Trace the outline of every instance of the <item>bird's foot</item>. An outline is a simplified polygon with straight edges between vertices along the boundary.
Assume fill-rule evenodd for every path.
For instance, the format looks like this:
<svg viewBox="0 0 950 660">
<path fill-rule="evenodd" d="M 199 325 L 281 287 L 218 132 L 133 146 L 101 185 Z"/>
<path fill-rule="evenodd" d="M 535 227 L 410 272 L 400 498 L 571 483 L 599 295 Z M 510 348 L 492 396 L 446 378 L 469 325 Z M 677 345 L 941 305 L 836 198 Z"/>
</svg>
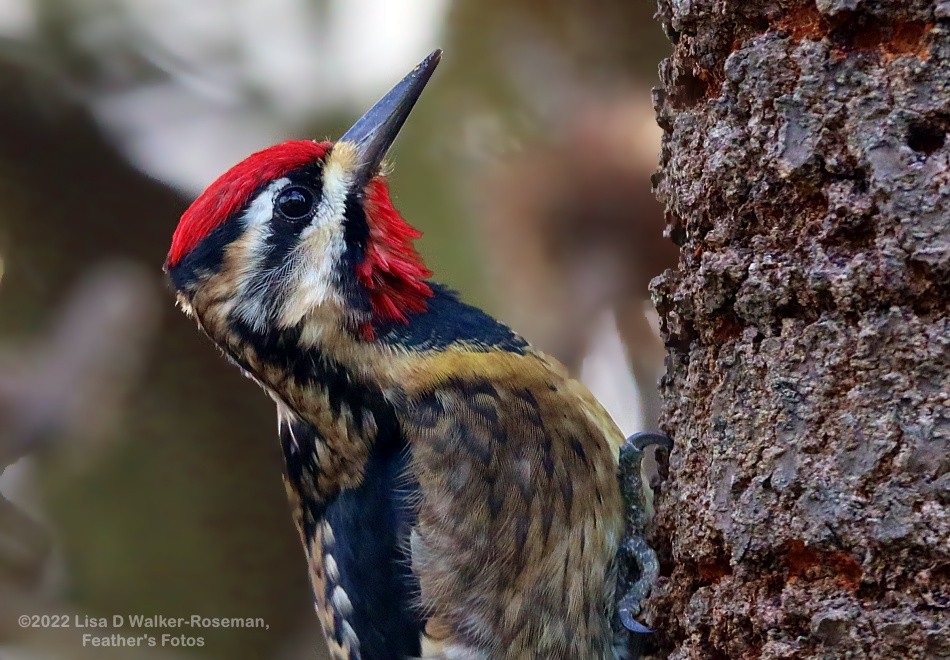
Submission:
<svg viewBox="0 0 950 660">
<path fill-rule="evenodd" d="M 674 444 L 667 435 L 643 432 L 629 436 L 620 453 L 620 483 L 626 511 L 626 531 L 625 538 L 618 552 L 618 593 L 622 594 L 618 604 L 618 613 L 621 624 L 628 630 L 638 635 L 646 635 L 652 632 L 650 628 L 636 620 L 641 611 L 643 603 L 659 575 L 659 562 L 655 551 L 649 545 L 646 538 L 653 515 L 653 495 L 650 478 L 645 479 L 642 471 L 645 449 L 654 446 L 670 451 Z"/>
<path fill-rule="evenodd" d="M 656 446 L 664 448 L 668 450 L 672 450 L 674 445 L 672 439 L 665 434 L 652 432 L 639 432 L 632 435 L 626 439 L 625 446 L 630 445 L 641 452 L 651 446 Z"/>
</svg>

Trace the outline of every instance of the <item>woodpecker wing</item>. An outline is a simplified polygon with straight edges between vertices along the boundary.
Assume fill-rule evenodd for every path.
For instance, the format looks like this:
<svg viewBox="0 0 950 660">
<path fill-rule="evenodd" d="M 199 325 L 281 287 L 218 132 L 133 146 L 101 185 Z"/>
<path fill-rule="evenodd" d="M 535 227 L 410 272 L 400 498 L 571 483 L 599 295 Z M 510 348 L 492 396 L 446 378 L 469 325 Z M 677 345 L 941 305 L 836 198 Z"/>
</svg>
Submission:
<svg viewBox="0 0 950 660">
<path fill-rule="evenodd" d="M 279 411 L 279 432 L 286 464 L 285 485 L 293 510 L 293 517 L 307 556 L 316 610 L 333 658 L 415 657 L 420 656 L 421 614 L 415 605 L 418 587 L 410 568 L 408 548 L 413 516 L 409 500 L 416 489 L 408 479 L 408 455 L 398 438 L 380 438 L 370 456 L 360 486 L 343 491 L 328 507 L 306 498 L 316 490 L 307 482 L 315 472 L 316 446 L 320 435 L 312 425 L 295 417 L 285 409 Z"/>
<path fill-rule="evenodd" d="M 406 386 L 406 404 L 396 411 L 411 454 L 409 469 L 420 487 L 416 518 L 410 542 L 412 569 L 418 578 L 422 605 L 429 619 L 422 651 L 484 654 L 488 657 L 513 657 L 541 652 L 544 657 L 610 657 L 608 615 L 596 605 L 611 602 L 611 594 L 591 594 L 593 584 L 613 586 L 609 578 L 623 523 L 615 467 L 622 434 L 585 388 L 568 377 L 561 366 L 540 355 L 499 350 L 467 350 L 457 347 L 426 357 Z"/>
</svg>

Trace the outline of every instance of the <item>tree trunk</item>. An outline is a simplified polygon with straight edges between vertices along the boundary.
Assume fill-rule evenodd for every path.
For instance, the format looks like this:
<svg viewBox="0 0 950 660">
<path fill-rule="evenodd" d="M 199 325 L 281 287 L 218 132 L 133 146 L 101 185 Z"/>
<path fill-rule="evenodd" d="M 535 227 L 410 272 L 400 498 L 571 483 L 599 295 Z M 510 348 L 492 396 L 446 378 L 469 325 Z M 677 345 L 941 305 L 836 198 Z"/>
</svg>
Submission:
<svg viewBox="0 0 950 660">
<path fill-rule="evenodd" d="M 658 114 L 665 138 L 656 189 L 667 210 L 668 231 L 681 248 L 679 267 L 653 281 L 670 357 L 664 387 L 666 429 L 676 442 L 665 490 L 659 497 L 655 536 L 664 569 L 645 613 L 661 651 L 675 658 L 950 657 L 950 534 L 948 458 L 950 223 L 950 66 L 950 2 L 917 0 L 659 0 L 660 17 L 676 48 L 661 68 Z"/>
</svg>

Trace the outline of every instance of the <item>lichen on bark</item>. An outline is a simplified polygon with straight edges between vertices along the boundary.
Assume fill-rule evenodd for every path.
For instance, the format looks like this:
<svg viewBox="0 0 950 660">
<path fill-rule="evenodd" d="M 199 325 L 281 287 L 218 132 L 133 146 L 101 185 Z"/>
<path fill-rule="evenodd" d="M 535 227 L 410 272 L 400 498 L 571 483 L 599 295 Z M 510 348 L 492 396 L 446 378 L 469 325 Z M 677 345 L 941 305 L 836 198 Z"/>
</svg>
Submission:
<svg viewBox="0 0 950 660">
<path fill-rule="evenodd" d="M 676 440 L 668 481 L 659 497 L 654 542 L 661 550 L 663 573 L 647 604 L 646 621 L 657 631 L 658 650 L 675 658 L 950 657 L 950 451 L 950 323 L 947 316 L 950 270 L 950 2 L 866 0 L 659 0 L 659 16 L 676 49 L 661 67 L 662 88 L 655 97 L 665 140 L 655 187 L 667 210 L 668 230 L 681 249 L 679 266 L 653 282 L 668 352 L 663 428 Z"/>
</svg>

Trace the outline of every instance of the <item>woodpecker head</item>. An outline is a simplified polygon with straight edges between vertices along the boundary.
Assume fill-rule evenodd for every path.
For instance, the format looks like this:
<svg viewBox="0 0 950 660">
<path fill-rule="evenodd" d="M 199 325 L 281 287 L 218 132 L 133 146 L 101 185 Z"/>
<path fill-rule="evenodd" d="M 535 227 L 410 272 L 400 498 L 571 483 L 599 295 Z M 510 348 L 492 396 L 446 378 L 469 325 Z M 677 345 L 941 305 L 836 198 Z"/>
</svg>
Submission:
<svg viewBox="0 0 950 660">
<path fill-rule="evenodd" d="M 182 307 L 207 325 L 202 317 L 212 306 L 218 316 L 236 319 L 258 332 L 288 328 L 318 314 L 370 340 L 379 326 L 408 321 L 409 315 L 424 310 L 432 292 L 426 281 L 430 274 L 412 244 L 420 234 L 406 223 L 392 205 L 381 163 L 441 58 L 436 49 L 334 143 L 302 140 L 282 143 L 249 156 L 214 181 L 184 213 L 175 232 L 165 266 Z"/>
</svg>

